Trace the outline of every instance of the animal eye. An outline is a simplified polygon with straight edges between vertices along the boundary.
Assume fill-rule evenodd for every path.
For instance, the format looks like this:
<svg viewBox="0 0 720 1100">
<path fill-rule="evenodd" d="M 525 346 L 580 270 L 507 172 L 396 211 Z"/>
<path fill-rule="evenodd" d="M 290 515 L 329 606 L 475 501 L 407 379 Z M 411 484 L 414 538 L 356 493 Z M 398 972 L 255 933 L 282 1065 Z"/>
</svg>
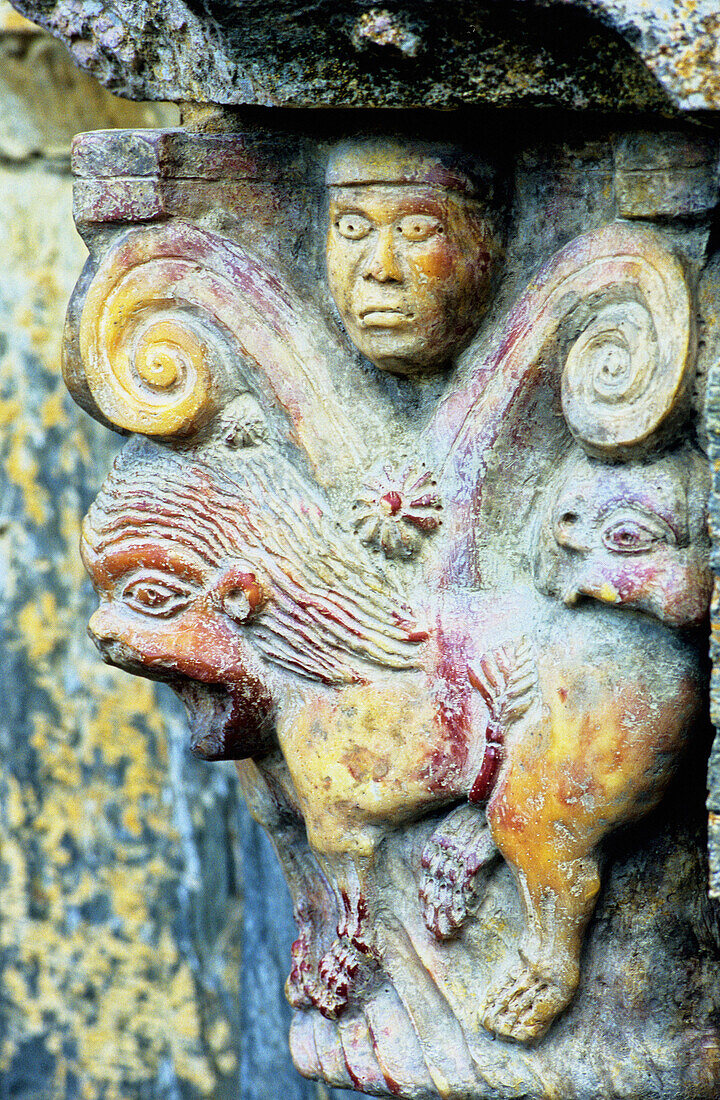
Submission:
<svg viewBox="0 0 720 1100">
<path fill-rule="evenodd" d="M 626 516 L 617 519 L 604 529 L 602 540 L 604 544 L 612 552 L 628 554 L 646 552 L 659 543 L 676 544 L 676 539 L 670 527 L 657 517 L 655 521 L 649 518 L 640 519 L 635 517 Z"/>
<path fill-rule="evenodd" d="M 443 232 L 443 226 L 437 218 L 429 215 L 419 214 L 405 216 L 397 225 L 397 229 L 405 239 L 411 242 L 424 242 L 434 235 Z"/>
<path fill-rule="evenodd" d="M 341 236 L 347 239 L 354 240 L 359 240 L 365 237 L 369 232 L 371 228 L 371 224 L 367 219 L 360 215 L 356 214 L 344 214 L 339 217 L 335 223 L 337 229 Z"/>
<path fill-rule="evenodd" d="M 147 574 L 133 580 L 124 587 L 121 598 L 130 608 L 143 614 L 163 618 L 167 618 L 179 613 L 187 608 L 196 595 L 190 587 L 174 579 L 161 575 Z"/>
</svg>

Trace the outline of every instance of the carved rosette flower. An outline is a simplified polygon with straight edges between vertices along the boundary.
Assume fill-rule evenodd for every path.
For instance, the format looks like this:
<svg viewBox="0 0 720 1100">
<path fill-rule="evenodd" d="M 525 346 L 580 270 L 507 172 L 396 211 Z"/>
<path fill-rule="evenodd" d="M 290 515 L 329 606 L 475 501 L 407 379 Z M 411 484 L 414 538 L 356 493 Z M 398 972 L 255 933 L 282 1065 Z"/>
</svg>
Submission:
<svg viewBox="0 0 720 1100">
<path fill-rule="evenodd" d="M 381 475 L 366 483 L 364 491 L 355 501 L 352 508 L 352 526 L 363 543 L 381 550 L 388 559 L 409 558 L 419 550 L 424 536 L 429 535 L 441 525 L 439 513 L 442 509 L 441 499 L 436 490 L 436 481 L 424 465 L 412 464 L 397 476 L 386 466 Z"/>
</svg>

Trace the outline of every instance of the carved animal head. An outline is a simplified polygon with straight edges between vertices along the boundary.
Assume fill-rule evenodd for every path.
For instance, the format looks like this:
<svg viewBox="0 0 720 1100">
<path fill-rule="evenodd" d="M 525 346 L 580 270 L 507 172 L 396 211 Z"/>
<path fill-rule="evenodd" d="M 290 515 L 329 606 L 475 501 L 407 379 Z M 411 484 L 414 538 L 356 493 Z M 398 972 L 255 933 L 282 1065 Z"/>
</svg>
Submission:
<svg viewBox="0 0 720 1100">
<path fill-rule="evenodd" d="M 195 752 L 210 758 L 252 756 L 273 744 L 275 704 L 297 675 L 327 686 L 363 682 L 374 668 L 409 669 L 417 666 L 419 646 L 425 637 L 397 590 L 360 542 L 342 530 L 314 492 L 282 458 L 261 443 L 249 448 L 247 457 L 233 460 L 211 444 L 209 454 L 198 450 L 179 454 L 144 441 L 134 441 L 121 453 L 84 522 L 81 555 L 102 601 L 88 628 L 105 659 L 137 674 L 169 681 L 187 705 Z"/>
<path fill-rule="evenodd" d="M 205 467 L 186 463 L 146 444 L 134 443 L 120 455 L 83 524 L 81 554 L 101 601 L 88 629 L 105 660 L 136 674 L 168 681 L 186 704 L 190 721 L 193 752 L 208 759 L 252 756 L 272 746 L 273 701 L 260 663 L 239 629 L 261 611 L 268 594 L 263 580 L 241 561 L 237 551 L 243 517 L 241 500 L 231 498 Z"/>
<path fill-rule="evenodd" d="M 441 369 L 468 342 L 486 307 L 493 267 L 501 247 L 488 210 L 479 201 L 471 178 L 437 155 L 389 143 L 343 146 L 331 161 L 328 173 L 330 200 L 327 260 L 330 288 L 349 335 L 360 351 L 380 369 L 400 374 L 416 374 Z"/>
<path fill-rule="evenodd" d="M 690 448 L 643 463 L 611 465 L 574 452 L 559 474 L 543 523 L 536 561 L 536 582 L 541 590 L 571 606 L 584 597 L 645 612 L 675 627 L 699 623 L 707 614 L 712 584 L 708 555 L 709 544 L 706 526 L 707 463 Z"/>
</svg>

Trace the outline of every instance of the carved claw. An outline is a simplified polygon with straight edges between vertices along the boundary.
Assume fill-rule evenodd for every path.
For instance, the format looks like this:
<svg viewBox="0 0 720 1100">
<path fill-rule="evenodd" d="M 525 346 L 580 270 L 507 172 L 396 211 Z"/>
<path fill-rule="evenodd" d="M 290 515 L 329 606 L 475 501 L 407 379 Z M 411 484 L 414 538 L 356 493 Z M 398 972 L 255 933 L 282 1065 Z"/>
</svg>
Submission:
<svg viewBox="0 0 720 1100">
<path fill-rule="evenodd" d="M 321 985 L 321 991 L 316 1004 L 321 1013 L 328 1019 L 338 1019 L 348 1006 L 355 983 L 364 961 L 363 957 L 357 949 L 348 939 L 338 937 L 321 960 L 318 971 Z"/>
<path fill-rule="evenodd" d="M 561 967 L 552 975 L 544 968 L 523 959 L 519 968 L 515 970 L 501 983 L 489 993 L 481 1017 L 482 1026 L 495 1035 L 522 1043 L 530 1043 L 544 1036 L 558 1015 L 571 1000 L 577 986 L 577 974 L 572 978 L 563 976 Z"/>
<path fill-rule="evenodd" d="M 419 896 L 426 928 L 439 940 L 450 939 L 477 913 L 486 879 L 493 865 L 499 858 L 499 853 L 491 837 L 484 810 L 471 805 L 462 805 L 454 810 L 433 833 L 426 844 L 421 857 L 422 873 Z"/>
<path fill-rule="evenodd" d="M 290 972 L 285 989 L 287 999 L 293 1008 L 315 1007 L 328 1019 L 336 1020 L 343 1014 L 354 994 L 361 969 L 367 965 L 367 959 L 347 937 L 338 937 L 317 964 L 313 959 L 305 937 L 301 935 L 292 945 L 291 954 L 292 959 Z"/>
<path fill-rule="evenodd" d="M 310 946 L 308 931 L 301 927 L 299 936 L 291 946 L 291 966 L 289 975 L 286 982 L 285 989 L 287 1000 L 293 1008 L 309 1007 L 314 1003 L 317 992 L 317 973 L 316 964 Z"/>
<path fill-rule="evenodd" d="M 319 961 L 318 957 L 320 945 L 316 925 L 306 907 L 296 907 L 295 916 L 299 935 L 291 946 L 291 965 L 285 988 L 286 997 L 293 1008 L 305 1008 L 316 1005 L 324 993 L 324 986 L 319 975 Z"/>
<path fill-rule="evenodd" d="M 376 952 L 371 938 L 368 934 L 367 907 L 362 895 L 353 900 L 343 893 L 343 908 L 337 928 L 337 937 L 320 961 L 317 970 L 317 987 L 312 996 L 313 1003 L 325 1017 L 334 1020 L 340 1017 L 350 1002 L 368 988 L 379 971 Z"/>
<path fill-rule="evenodd" d="M 358 945 L 358 939 L 352 940 L 345 935 L 339 935 L 321 960 L 318 969 L 319 985 L 317 994 L 313 998 L 313 1002 L 325 1018 L 336 1020 L 342 1015 L 352 1000 L 369 987 L 378 971 L 378 965 L 370 948 L 364 949 Z"/>
</svg>

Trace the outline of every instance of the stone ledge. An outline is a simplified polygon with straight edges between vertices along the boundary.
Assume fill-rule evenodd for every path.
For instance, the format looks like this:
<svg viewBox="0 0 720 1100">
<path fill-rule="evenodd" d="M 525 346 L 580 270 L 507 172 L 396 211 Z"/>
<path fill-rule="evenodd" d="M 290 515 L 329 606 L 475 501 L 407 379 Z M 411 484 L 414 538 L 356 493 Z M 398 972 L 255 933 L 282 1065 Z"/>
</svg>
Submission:
<svg viewBox="0 0 720 1100">
<path fill-rule="evenodd" d="M 78 64 L 113 90 L 129 98 L 276 106 L 432 107 L 437 109 L 484 103 L 505 106 L 550 106 L 601 111 L 647 111 L 720 106 L 720 91 L 705 59 L 713 50 L 700 48 L 704 11 L 711 20 L 714 0 L 699 0 L 684 38 L 674 46 L 673 25 L 656 20 L 637 4 L 634 17 L 620 15 L 623 6 L 613 0 L 518 0 L 502 4 L 488 0 L 448 8 L 434 0 L 393 0 L 371 7 L 359 0 L 319 0 L 299 6 L 296 0 L 281 0 L 271 7 L 257 0 L 191 5 L 179 0 L 117 0 L 79 4 L 74 0 L 13 0 L 16 9 L 63 39 Z M 682 0 L 667 6 L 681 16 Z M 645 66 L 658 55 L 653 74 Z M 697 87 L 709 90 L 699 103 Z M 668 56 L 677 47 L 674 70 Z"/>
</svg>

